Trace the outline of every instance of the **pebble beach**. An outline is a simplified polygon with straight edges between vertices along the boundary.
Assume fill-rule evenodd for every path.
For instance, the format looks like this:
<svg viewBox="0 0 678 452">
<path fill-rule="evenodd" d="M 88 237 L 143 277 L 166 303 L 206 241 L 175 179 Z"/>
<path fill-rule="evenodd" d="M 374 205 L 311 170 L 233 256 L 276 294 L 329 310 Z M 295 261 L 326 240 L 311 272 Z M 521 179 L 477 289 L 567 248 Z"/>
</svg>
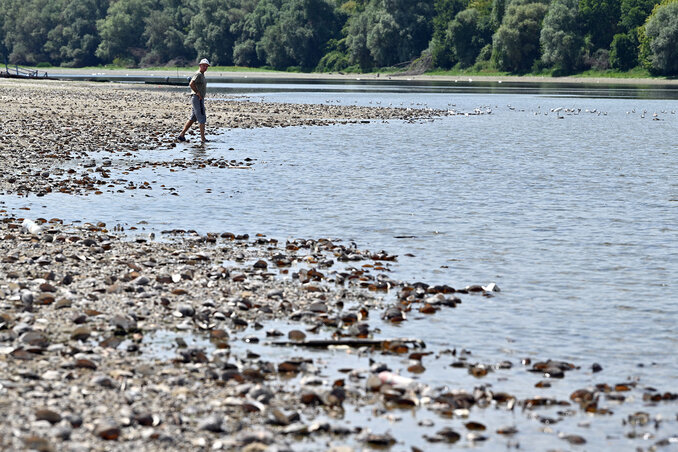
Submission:
<svg viewBox="0 0 678 452">
<path fill-rule="evenodd" d="M 587 450 L 587 435 L 552 429 L 562 419 L 580 417 L 592 432 L 615 425 L 615 435 L 623 436 L 628 445 L 643 450 L 673 450 L 678 442 L 678 415 L 667 417 L 666 412 L 678 412 L 678 392 L 675 387 L 650 387 L 621 375 L 604 374 L 607 364 L 543 359 L 508 357 L 504 362 L 475 362 L 470 351 L 430 348 L 420 339 L 380 335 L 381 325 L 416 321 L 427 327 L 425 318 L 450 309 L 463 318 L 465 305 L 501 295 L 500 287 L 486 282 L 457 287 L 391 279 L 388 269 L 398 263 L 398 250 L 366 250 L 336 238 L 304 238 L 283 242 L 249 231 L 217 231 L 202 234 L 192 230 L 170 230 L 134 237 L 108 223 L 67 223 L 58 218 L 34 218 L 28 210 L 22 215 L 0 208 L 0 402 L 5 419 L 0 426 L 0 449 L 53 451 L 128 450 L 244 450 L 248 451 L 323 450 L 338 452 L 379 449 L 419 451 L 435 446 L 494 444 L 496 448 L 533 450 L 520 437 L 526 423 L 551 436 L 554 450 Z M 145 151 L 176 148 L 175 138 L 189 111 L 187 95 L 132 85 L 108 83 L 0 80 L 0 100 L 6 108 L 0 128 L 1 196 L 38 195 L 48 202 L 51 192 L 76 196 L 140 189 L 110 175 L 109 159 L 134 158 L 136 167 L 163 165 L 178 171 L 208 167 L 229 171 L 256 167 L 256 160 L 197 159 L 176 161 L 154 160 Z M 213 99 L 208 98 L 208 134 L 224 134 L 228 129 L 301 126 L 316 127 L 373 121 L 415 121 L 445 115 L 449 112 L 426 109 L 250 102 L 247 98 Z M 437 359 L 478 381 L 473 385 L 427 386 L 425 365 Z M 550 392 L 551 385 L 574 373 L 589 373 L 597 383 L 574 390 L 565 398 Z M 482 383 L 487 375 L 494 372 L 525 381 L 527 396 L 512 394 Z M 347 413 L 360 408 L 392 421 L 392 430 L 374 429 L 369 422 L 346 422 Z M 401 413 L 427 413 L 414 438 L 403 438 L 398 431 Z M 332 368 L 330 349 L 366 359 L 368 366 Z M 260 347 L 290 350 L 276 359 L 261 356 Z M 407 362 L 408 374 L 393 373 L 392 361 Z M 448 419 L 460 420 L 461 429 L 445 426 Z M 503 413 L 507 422 L 495 423 L 495 412 Z M 280 321 L 292 326 L 286 330 L 276 327 Z M 525 375 L 539 377 L 534 385 Z M 157 347 L 158 337 L 168 342 Z"/>
</svg>

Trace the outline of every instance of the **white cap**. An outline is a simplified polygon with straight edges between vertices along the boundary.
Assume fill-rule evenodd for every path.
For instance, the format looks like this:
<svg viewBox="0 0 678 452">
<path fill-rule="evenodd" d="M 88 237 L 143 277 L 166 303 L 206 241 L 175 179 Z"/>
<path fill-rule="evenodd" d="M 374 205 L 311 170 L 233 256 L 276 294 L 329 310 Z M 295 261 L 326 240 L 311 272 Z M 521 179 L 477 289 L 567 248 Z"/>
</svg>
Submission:
<svg viewBox="0 0 678 452">
<path fill-rule="evenodd" d="M 204 58 L 199 62 L 199 65 L 205 64 L 209 66 L 210 66 L 210 61 L 209 63 L 208 59 Z"/>
</svg>

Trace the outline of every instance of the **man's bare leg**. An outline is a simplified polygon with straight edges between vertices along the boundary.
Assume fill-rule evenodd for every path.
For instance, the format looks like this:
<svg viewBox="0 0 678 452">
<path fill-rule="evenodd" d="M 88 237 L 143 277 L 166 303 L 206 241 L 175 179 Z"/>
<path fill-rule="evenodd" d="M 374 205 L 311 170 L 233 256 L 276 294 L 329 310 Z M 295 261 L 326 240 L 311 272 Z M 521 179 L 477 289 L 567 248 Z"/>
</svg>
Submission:
<svg viewBox="0 0 678 452">
<path fill-rule="evenodd" d="M 188 120 L 185 125 L 182 131 L 179 136 L 180 139 L 185 138 L 185 134 L 192 125 L 193 125 L 194 121 L 190 120 Z M 201 124 L 202 129 L 204 130 L 204 126 L 205 125 Z"/>
<path fill-rule="evenodd" d="M 205 124 L 203 123 L 199 123 L 199 128 L 201 136 L 201 140 L 203 143 L 207 141 L 205 137 Z"/>
</svg>

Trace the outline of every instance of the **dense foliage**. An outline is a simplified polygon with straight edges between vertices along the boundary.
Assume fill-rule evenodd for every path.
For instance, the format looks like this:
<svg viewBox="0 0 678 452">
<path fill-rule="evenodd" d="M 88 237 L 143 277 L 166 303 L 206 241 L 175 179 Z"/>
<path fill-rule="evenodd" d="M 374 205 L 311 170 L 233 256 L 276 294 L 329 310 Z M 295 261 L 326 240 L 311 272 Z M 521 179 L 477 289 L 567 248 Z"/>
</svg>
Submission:
<svg viewBox="0 0 678 452">
<path fill-rule="evenodd" d="M 190 0 L 0 0 L 0 57 L 10 64 L 78 67 L 90 65 L 149 66 L 180 66 L 194 64 L 197 59 L 207 57 L 215 64 L 309 71 L 368 71 L 388 67 L 407 67 L 414 62 L 430 62 L 428 67 L 507 71 L 514 73 L 545 70 L 566 74 L 581 70 L 614 68 L 625 71 L 641 65 L 657 75 L 678 75 L 678 0 Z"/>
</svg>

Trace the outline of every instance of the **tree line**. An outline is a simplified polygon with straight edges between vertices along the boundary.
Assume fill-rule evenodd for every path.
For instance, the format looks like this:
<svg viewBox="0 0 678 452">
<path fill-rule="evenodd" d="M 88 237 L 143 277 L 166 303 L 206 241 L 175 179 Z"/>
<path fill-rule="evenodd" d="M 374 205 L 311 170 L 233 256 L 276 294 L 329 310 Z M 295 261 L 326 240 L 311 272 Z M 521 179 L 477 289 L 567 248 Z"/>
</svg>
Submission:
<svg viewBox="0 0 678 452">
<path fill-rule="evenodd" d="M 11 64 L 77 67 L 112 64 L 125 67 L 186 66 L 205 56 L 215 65 L 307 71 L 367 71 L 418 64 L 424 68 L 496 70 L 519 74 L 549 70 L 556 74 L 566 74 L 589 69 L 604 70 L 610 68 L 626 71 L 641 66 L 656 75 L 678 75 L 678 0 L 0 0 L 0 54 Z"/>
</svg>

